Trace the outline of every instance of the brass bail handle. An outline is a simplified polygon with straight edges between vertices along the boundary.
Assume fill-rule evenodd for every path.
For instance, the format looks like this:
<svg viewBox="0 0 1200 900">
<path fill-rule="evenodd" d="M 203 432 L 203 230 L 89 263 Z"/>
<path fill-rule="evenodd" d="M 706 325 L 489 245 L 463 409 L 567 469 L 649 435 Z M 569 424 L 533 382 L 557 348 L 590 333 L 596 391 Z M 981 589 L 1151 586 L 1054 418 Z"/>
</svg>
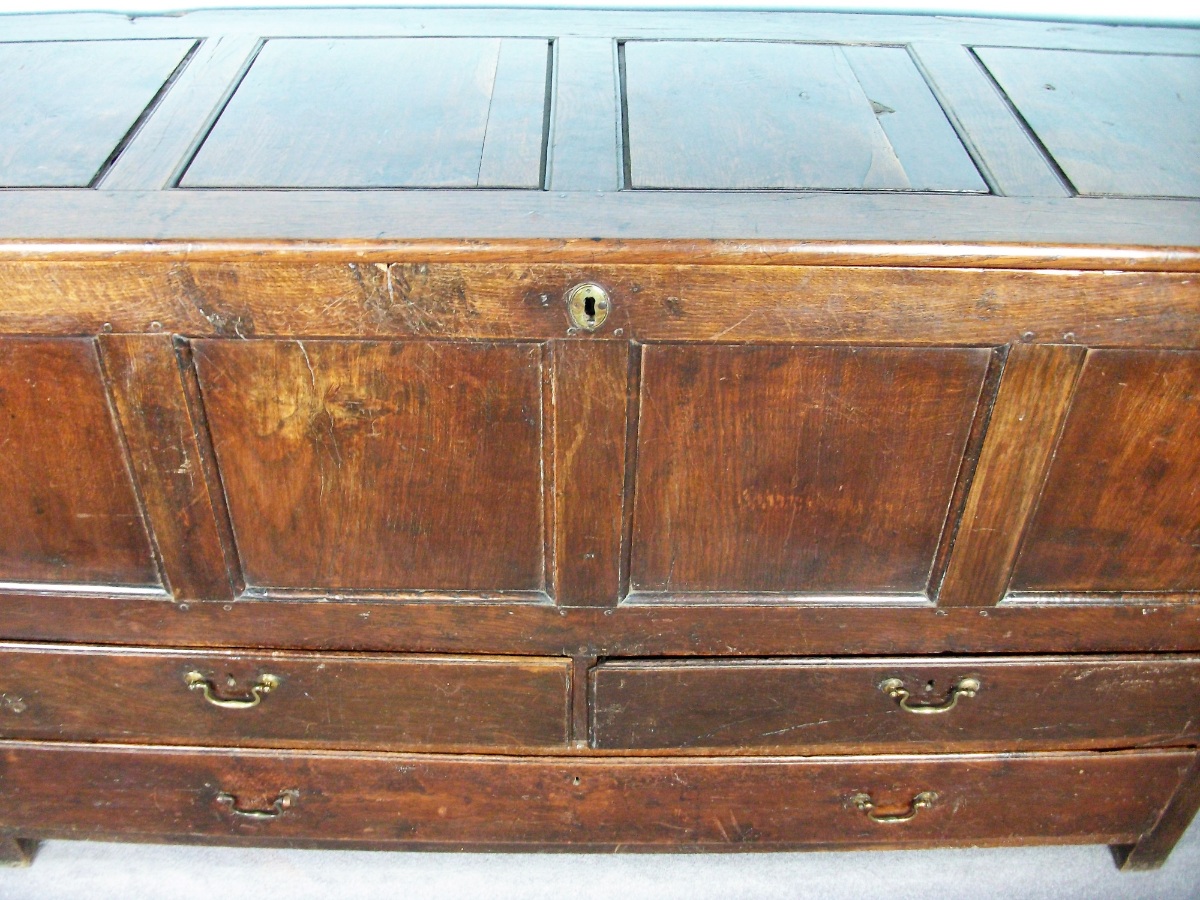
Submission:
<svg viewBox="0 0 1200 900">
<path fill-rule="evenodd" d="M 900 708 L 910 713 L 926 715 L 946 713 L 957 706 L 960 697 L 974 698 L 981 689 L 982 685 L 980 680 L 974 677 L 964 677 L 958 681 L 944 701 L 930 704 L 910 703 L 911 694 L 904 686 L 904 682 L 898 678 L 888 678 L 879 684 L 879 690 L 891 698 L 898 701 Z"/>
<path fill-rule="evenodd" d="M 190 690 L 201 690 L 206 701 L 214 706 L 226 709 L 246 709 L 258 706 L 264 695 L 279 687 L 280 679 L 276 676 L 264 673 L 251 688 L 249 697 L 228 699 L 217 696 L 213 682 L 198 671 L 191 671 L 184 676 L 184 680 Z"/>
<path fill-rule="evenodd" d="M 256 820 L 271 820 L 279 818 L 299 799 L 299 790 L 290 789 L 281 791 L 274 802 L 266 809 L 247 809 L 239 807 L 236 796 L 226 792 L 219 792 L 215 798 L 216 802 L 227 809 L 231 815 L 237 818 Z"/>
<path fill-rule="evenodd" d="M 879 814 L 875 812 L 875 804 L 869 793 L 857 793 L 850 798 L 853 805 L 859 810 L 865 813 L 868 818 L 875 822 L 883 824 L 896 824 L 910 821 L 915 818 L 920 810 L 932 808 L 938 796 L 934 791 L 922 791 L 914 796 L 911 800 L 907 812 L 898 814 Z"/>
</svg>

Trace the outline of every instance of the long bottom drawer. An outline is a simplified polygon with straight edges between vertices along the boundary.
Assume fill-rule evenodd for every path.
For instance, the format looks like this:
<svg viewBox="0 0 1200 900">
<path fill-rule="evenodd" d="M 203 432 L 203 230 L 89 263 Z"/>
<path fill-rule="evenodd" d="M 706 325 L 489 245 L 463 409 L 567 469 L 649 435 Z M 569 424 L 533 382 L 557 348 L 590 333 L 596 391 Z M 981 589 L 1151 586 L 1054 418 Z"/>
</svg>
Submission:
<svg viewBox="0 0 1200 900">
<path fill-rule="evenodd" d="M 871 845 L 1057 842 L 1132 843 L 1155 823 L 1193 758 L 1194 751 L 792 758 L 568 758 L 442 757 L 412 754 L 291 752 L 0 742 L 0 831 L 29 836 L 206 838 L 210 840 L 301 841 L 470 846 L 562 845 L 604 847 Z"/>
</svg>

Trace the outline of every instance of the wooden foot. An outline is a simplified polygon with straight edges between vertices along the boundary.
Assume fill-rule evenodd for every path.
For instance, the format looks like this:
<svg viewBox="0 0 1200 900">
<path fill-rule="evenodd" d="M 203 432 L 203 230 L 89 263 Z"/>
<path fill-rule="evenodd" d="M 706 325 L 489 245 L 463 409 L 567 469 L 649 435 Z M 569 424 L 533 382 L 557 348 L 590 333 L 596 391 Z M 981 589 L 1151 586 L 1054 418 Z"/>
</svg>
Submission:
<svg viewBox="0 0 1200 900">
<path fill-rule="evenodd" d="M 1160 868 L 1200 807 L 1200 757 L 1197 757 L 1160 819 L 1151 830 L 1142 836 L 1136 844 L 1112 846 L 1111 850 L 1118 868 L 1122 871 L 1140 871 Z"/>
<path fill-rule="evenodd" d="M 30 865 L 36 852 L 37 841 L 7 836 L 0 836 L 0 866 L 11 867 L 21 867 Z"/>
</svg>

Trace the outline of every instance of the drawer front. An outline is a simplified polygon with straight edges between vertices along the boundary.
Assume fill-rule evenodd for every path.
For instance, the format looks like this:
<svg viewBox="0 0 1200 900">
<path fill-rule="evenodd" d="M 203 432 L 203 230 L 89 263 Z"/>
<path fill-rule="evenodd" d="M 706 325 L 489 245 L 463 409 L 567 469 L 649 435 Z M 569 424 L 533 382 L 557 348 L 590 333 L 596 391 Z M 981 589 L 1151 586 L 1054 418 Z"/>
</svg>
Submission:
<svg viewBox="0 0 1200 900">
<path fill-rule="evenodd" d="M 144 650 L 131 648 L 8 646 L 0 650 L 0 736 L 11 739 L 115 741 L 125 743 L 196 743 L 243 746 L 359 748 L 433 748 L 563 747 L 567 739 L 569 661 L 554 658 L 386 656 L 382 655 Z"/>
<path fill-rule="evenodd" d="M 879 844 L 1065 842 L 1130 843 L 1151 827 L 1180 782 L 1195 753 L 1189 751 L 842 758 L 720 760 L 479 757 L 459 758 L 416 755 L 110 747 L 95 745 L 0 743 L 0 828 L 41 835 L 148 835 L 450 845 L 523 845 L 543 843 L 601 846 Z"/>
<path fill-rule="evenodd" d="M 988 658 L 765 661 L 610 662 L 592 671 L 592 745 L 598 748 L 729 749 L 762 751 L 855 752 L 1124 747 L 1192 743 L 1200 733 L 1200 658 L 1168 656 L 1131 658 Z"/>
</svg>

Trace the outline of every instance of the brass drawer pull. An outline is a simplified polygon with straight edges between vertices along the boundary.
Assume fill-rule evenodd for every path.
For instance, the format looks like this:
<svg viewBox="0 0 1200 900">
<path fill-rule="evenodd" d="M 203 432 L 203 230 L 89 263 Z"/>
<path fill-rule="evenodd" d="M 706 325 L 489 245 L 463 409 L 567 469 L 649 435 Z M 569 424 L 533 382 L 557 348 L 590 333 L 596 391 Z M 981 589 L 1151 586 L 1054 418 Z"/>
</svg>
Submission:
<svg viewBox="0 0 1200 900">
<path fill-rule="evenodd" d="M 870 795 L 866 793 L 859 793 L 852 796 L 851 801 L 856 808 L 865 813 L 868 818 L 875 822 L 883 824 L 895 824 L 911 821 L 921 809 L 931 809 L 937 799 L 937 793 L 930 791 L 924 791 L 915 795 L 910 802 L 908 811 L 904 813 L 891 815 L 882 815 L 875 812 L 875 804 Z"/>
<path fill-rule="evenodd" d="M 898 702 L 901 709 L 914 714 L 938 714 L 948 712 L 956 707 L 960 697 L 974 698 L 982 687 L 980 679 L 972 677 L 964 677 L 958 682 L 944 701 L 937 704 L 913 704 L 909 702 L 910 694 L 900 678 L 888 678 L 879 684 L 879 690 Z"/>
<path fill-rule="evenodd" d="M 271 820 L 276 819 L 283 815 L 299 799 L 299 791 L 292 789 L 282 791 L 268 809 L 248 809 L 240 808 L 236 797 L 226 792 L 218 793 L 215 798 L 216 802 L 227 808 L 230 814 L 237 818 L 256 820 Z"/>
<path fill-rule="evenodd" d="M 212 705 L 226 709 L 246 709 L 258 706 L 264 695 L 279 687 L 280 679 L 276 676 L 269 674 L 262 675 L 250 690 L 250 698 L 226 699 L 216 695 L 213 683 L 197 670 L 188 673 L 183 677 L 190 690 L 202 690 L 205 700 Z"/>
</svg>

